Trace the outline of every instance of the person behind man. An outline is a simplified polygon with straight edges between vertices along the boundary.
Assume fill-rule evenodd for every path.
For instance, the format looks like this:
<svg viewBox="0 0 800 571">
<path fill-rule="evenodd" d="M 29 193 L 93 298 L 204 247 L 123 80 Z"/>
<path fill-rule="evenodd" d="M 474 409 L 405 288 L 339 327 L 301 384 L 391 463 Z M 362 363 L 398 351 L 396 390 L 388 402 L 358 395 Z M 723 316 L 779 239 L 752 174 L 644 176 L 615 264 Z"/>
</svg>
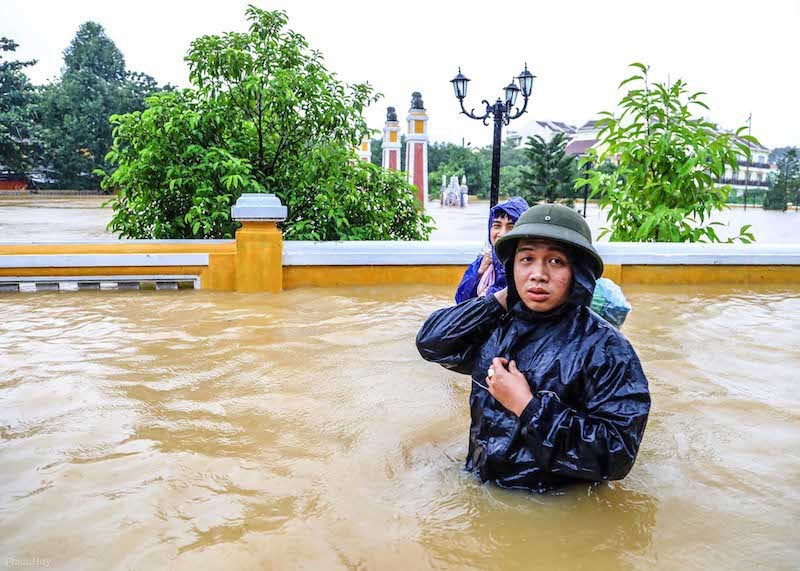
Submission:
<svg viewBox="0 0 800 571">
<path fill-rule="evenodd" d="M 528 207 L 527 201 L 519 197 L 514 197 L 493 207 L 489 212 L 488 233 L 488 247 L 466 270 L 456 291 L 455 298 L 456 303 L 460 303 L 468 299 L 490 295 L 506 287 L 507 283 L 504 266 L 497 257 L 494 247 L 497 240 L 511 230 L 519 217 Z M 591 308 L 602 317 L 617 328 L 621 328 L 631 308 L 620 287 L 609 278 L 601 278 L 597 280 L 591 304 Z"/>
<path fill-rule="evenodd" d="M 504 267 L 495 254 L 494 246 L 498 238 L 510 231 L 521 214 L 528 209 L 528 204 L 523 198 L 513 197 L 508 200 L 500 203 L 490 209 L 488 220 L 488 246 L 466 270 L 458 287 L 455 296 L 456 304 L 471 298 L 491 295 L 507 286 Z"/>
<path fill-rule="evenodd" d="M 528 209 L 513 228 L 495 243 L 497 255 L 505 264 L 509 287 L 483 298 L 476 298 L 432 313 L 416 336 L 417 348 L 424 359 L 473 377 L 470 399 L 471 421 L 466 469 L 484 481 L 504 487 L 543 491 L 572 483 L 623 479 L 633 466 L 644 432 L 650 408 L 648 383 L 635 352 L 622 333 L 589 309 L 595 284 L 603 271 L 603 261 L 592 245 L 589 227 L 580 215 L 572 209 L 554 204 L 541 204 Z"/>
</svg>

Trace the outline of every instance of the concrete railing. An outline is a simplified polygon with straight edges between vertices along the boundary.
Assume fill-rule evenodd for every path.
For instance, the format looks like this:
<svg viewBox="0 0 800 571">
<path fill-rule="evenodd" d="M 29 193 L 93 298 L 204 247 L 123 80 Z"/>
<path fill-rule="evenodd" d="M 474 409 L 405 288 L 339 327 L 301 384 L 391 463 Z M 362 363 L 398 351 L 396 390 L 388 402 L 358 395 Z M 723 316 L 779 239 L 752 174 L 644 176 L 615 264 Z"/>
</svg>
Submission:
<svg viewBox="0 0 800 571">
<path fill-rule="evenodd" d="M 286 218 L 286 210 L 273 195 L 244 195 L 232 209 L 232 216 L 243 223 L 234 240 L 138 240 L 88 243 L 0 243 L 0 290 L 29 289 L 94 289 L 115 284 L 121 288 L 152 281 L 158 289 L 173 289 L 179 284 L 220 291 L 277 292 L 283 289 L 306 286 L 362 285 L 409 283 L 456 286 L 467 264 L 473 262 L 483 244 L 479 242 L 325 242 L 283 241 L 277 223 Z M 748 244 L 601 243 L 596 247 L 606 263 L 605 275 L 618 283 L 673 284 L 726 283 L 735 284 L 800 284 L 800 245 Z"/>
<path fill-rule="evenodd" d="M 472 262 L 483 245 L 480 241 L 438 242 L 392 242 L 364 241 L 326 242 L 286 241 L 284 245 L 283 262 L 284 266 L 309 265 L 411 265 L 468 264 Z M 667 243 L 598 243 L 596 248 L 606 264 L 629 265 L 800 265 L 800 244 L 744 245 L 731 244 Z"/>
</svg>

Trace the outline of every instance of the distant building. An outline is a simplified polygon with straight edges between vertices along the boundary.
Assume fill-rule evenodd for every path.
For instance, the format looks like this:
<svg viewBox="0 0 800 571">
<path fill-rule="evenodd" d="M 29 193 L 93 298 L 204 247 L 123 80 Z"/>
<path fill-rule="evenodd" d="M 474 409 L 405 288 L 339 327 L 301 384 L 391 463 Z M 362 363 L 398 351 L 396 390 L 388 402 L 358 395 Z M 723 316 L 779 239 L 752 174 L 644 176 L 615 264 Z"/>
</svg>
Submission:
<svg viewBox="0 0 800 571">
<path fill-rule="evenodd" d="M 717 182 L 718 187 L 726 184 L 732 187 L 732 196 L 742 197 L 747 189 L 748 193 L 764 193 L 769 187 L 770 175 L 778 172 L 777 165 L 769 163 L 770 150 L 766 147 L 738 139 L 734 136 L 738 141 L 747 145 L 751 153 L 751 157 L 749 162 L 743 159 L 738 160 L 738 169 L 732 169 L 730 166 L 726 167 L 724 176 Z"/>
<path fill-rule="evenodd" d="M 600 130 L 597 126 L 597 120 L 589 120 L 577 130 L 565 149 L 565 154 L 578 157 L 587 154 L 588 150 L 596 147 L 598 143 Z"/>
<path fill-rule="evenodd" d="M 534 120 L 528 123 L 518 130 L 509 130 L 506 142 L 516 146 L 525 145 L 529 136 L 540 135 L 547 143 L 558 133 L 563 133 L 568 142 L 564 152 L 568 155 L 578 157 L 585 156 L 592 147 L 601 155 L 599 139 L 600 128 L 597 127 L 598 120 L 589 120 L 578 128 L 563 122 Z M 724 176 L 717 182 L 717 186 L 728 185 L 732 187 L 731 197 L 743 197 L 746 188 L 749 195 L 755 197 L 757 193 L 761 194 L 768 189 L 770 176 L 777 173 L 777 166 L 769 162 L 770 150 L 763 146 L 736 139 L 748 146 L 751 152 L 751 161 L 740 160 L 737 169 L 726 168 Z M 719 133 L 727 132 L 720 129 Z"/>
<path fill-rule="evenodd" d="M 528 137 L 539 135 L 543 138 L 545 142 L 549 142 L 556 134 L 561 133 L 569 140 L 574 136 L 577 130 L 575 126 L 563 122 L 553 121 L 534 120 L 527 123 L 518 130 L 509 130 L 506 138 L 506 142 L 514 146 L 526 145 Z"/>
<path fill-rule="evenodd" d="M 0 193 L 8 191 L 15 192 L 26 190 L 30 184 L 30 180 L 27 176 L 15 174 L 8 172 L 2 172 L 0 175 Z"/>
</svg>

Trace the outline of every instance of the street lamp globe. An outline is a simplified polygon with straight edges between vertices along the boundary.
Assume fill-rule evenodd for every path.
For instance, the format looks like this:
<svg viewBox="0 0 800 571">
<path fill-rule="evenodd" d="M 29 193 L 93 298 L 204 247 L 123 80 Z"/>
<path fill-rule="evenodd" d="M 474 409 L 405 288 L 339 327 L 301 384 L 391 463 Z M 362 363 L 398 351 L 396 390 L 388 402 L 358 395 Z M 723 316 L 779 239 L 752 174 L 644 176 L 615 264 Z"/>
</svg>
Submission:
<svg viewBox="0 0 800 571">
<path fill-rule="evenodd" d="M 505 100 L 510 106 L 514 106 L 519 93 L 521 89 L 512 81 L 509 85 L 504 88 L 505 96 Z"/>
<path fill-rule="evenodd" d="M 490 207 L 494 207 L 499 199 L 500 164 L 503 126 L 520 117 L 526 112 L 529 101 L 534 76 L 527 69 L 527 63 L 525 69 L 517 78 L 512 79 L 511 83 L 503 89 L 504 101 L 499 96 L 496 102 L 491 104 L 486 100 L 482 101 L 486 106 L 484 113 L 475 115 L 474 110 L 468 112 L 464 105 L 469 79 L 462 74 L 460 67 L 457 76 L 451 80 L 455 94 L 461 108 L 461 113 L 475 120 L 481 121 L 488 126 L 489 120 L 493 118 L 494 128 L 492 150 L 491 183 L 490 188 Z M 524 103 L 520 108 L 514 107 L 521 90 L 524 96 Z M 519 85 L 515 80 L 519 79 Z"/>
<path fill-rule="evenodd" d="M 454 89 L 455 95 L 459 100 L 463 100 L 466 96 L 468 83 L 470 80 L 461 73 L 460 66 L 459 68 L 458 75 L 451 80 Z"/>
<path fill-rule="evenodd" d="M 528 72 L 527 64 L 525 64 L 525 68 L 523 72 L 522 71 L 518 77 L 520 86 L 523 96 L 527 98 L 531 95 L 533 84 L 535 77 L 529 70 Z"/>
</svg>

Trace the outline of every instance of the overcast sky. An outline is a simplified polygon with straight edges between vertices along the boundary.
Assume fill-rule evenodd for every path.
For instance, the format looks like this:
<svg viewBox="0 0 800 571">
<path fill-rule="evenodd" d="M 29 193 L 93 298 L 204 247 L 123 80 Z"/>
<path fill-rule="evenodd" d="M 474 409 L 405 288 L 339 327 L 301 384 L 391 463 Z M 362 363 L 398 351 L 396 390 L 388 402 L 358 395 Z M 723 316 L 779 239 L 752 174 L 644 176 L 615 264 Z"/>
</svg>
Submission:
<svg viewBox="0 0 800 571">
<path fill-rule="evenodd" d="M 616 85 L 629 74 L 626 65 L 637 60 L 649 64 L 656 80 L 683 78 L 691 90 L 706 91 L 712 119 L 728 129 L 742 125 L 752 111 L 752 132 L 768 147 L 800 144 L 800 43 L 800 0 L 729 1 L 675 0 L 660 2 L 624 1 L 515 2 L 338 0 L 283 0 L 269 1 L 101 0 L 0 0 L 0 35 L 17 40 L 19 59 L 35 58 L 40 62 L 28 72 L 34 83 L 44 83 L 59 74 L 63 52 L 81 23 L 91 19 L 100 23 L 125 56 L 128 70 L 146 72 L 160 82 L 188 86 L 188 71 L 182 59 L 192 39 L 205 34 L 245 29 L 244 9 L 249 2 L 266 9 L 286 9 L 290 26 L 324 54 L 330 68 L 347 82 L 368 81 L 386 97 L 367 113 L 371 127 L 382 128 L 387 104 L 395 106 L 404 120 L 413 90 L 421 92 L 430 117 L 429 132 L 432 141 L 466 141 L 478 146 L 491 143 L 491 129 L 460 114 L 449 82 L 461 64 L 463 72 L 472 79 L 466 105 L 479 108 L 481 99 L 496 99 L 503 87 L 528 64 L 537 77 L 528 114 L 512 123 L 511 129 L 534 119 L 558 120 L 581 124 L 601 111 L 613 109 L 620 96 Z"/>
</svg>

